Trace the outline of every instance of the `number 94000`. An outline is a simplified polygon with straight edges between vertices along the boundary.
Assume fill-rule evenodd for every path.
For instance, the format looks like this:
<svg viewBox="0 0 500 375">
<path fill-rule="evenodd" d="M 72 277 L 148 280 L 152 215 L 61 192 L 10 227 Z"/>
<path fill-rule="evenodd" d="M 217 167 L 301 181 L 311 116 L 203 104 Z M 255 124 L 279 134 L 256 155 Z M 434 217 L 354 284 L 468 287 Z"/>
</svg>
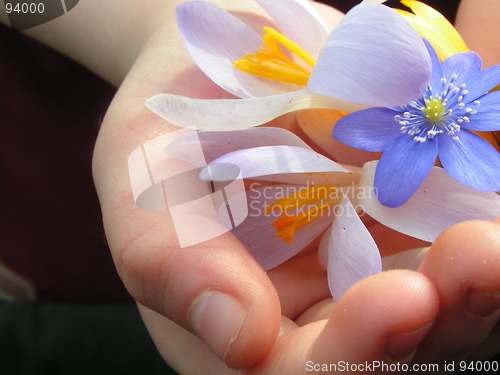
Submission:
<svg viewBox="0 0 500 375">
<path fill-rule="evenodd" d="M 39 14 L 44 13 L 44 4 L 42 3 L 18 3 L 14 4 L 6 1 L 5 6 L 7 14 L 13 13 L 24 14 L 30 13 L 33 14 L 37 13 Z"/>
</svg>

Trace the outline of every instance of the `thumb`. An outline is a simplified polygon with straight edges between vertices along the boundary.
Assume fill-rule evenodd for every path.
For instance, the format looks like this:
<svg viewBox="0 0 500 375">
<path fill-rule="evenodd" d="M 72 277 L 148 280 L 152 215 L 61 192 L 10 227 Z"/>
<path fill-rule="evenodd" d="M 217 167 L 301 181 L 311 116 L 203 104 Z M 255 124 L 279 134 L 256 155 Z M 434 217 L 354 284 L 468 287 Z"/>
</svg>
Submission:
<svg viewBox="0 0 500 375">
<path fill-rule="evenodd" d="M 197 335 L 222 359 L 231 367 L 240 368 L 250 366 L 264 357 L 274 344 L 280 327 L 280 307 L 278 297 L 270 280 L 240 242 L 204 208 L 210 205 L 207 200 L 199 199 L 194 202 L 186 202 L 186 197 L 201 193 L 193 176 L 182 172 L 188 171 L 188 166 L 182 163 L 167 162 L 163 159 L 154 158 L 154 151 L 163 148 L 151 146 L 150 142 L 132 152 L 128 151 L 131 144 L 122 141 L 134 138 L 124 130 L 124 136 L 114 137 L 116 128 L 126 129 L 131 123 L 144 125 L 143 129 L 153 129 L 158 121 L 140 110 L 138 116 L 131 112 L 127 101 L 121 102 L 122 94 L 120 92 L 107 113 L 96 147 L 94 161 L 94 176 L 102 208 L 107 239 L 119 274 L 131 295 L 140 303 L 161 314 Z M 185 201 L 173 207 L 177 210 L 145 210 L 137 206 L 131 193 L 141 182 L 130 185 L 126 153 L 137 156 L 136 165 L 141 161 L 148 167 L 147 177 L 158 177 L 162 173 L 173 177 L 161 179 L 149 192 L 158 192 L 161 197 L 168 190 L 174 195 L 177 202 Z M 137 202 L 145 206 L 155 206 L 158 202 L 156 194 L 141 194 Z M 130 168 L 132 180 L 142 173 Z M 173 178 L 182 175 L 181 179 Z"/>
</svg>

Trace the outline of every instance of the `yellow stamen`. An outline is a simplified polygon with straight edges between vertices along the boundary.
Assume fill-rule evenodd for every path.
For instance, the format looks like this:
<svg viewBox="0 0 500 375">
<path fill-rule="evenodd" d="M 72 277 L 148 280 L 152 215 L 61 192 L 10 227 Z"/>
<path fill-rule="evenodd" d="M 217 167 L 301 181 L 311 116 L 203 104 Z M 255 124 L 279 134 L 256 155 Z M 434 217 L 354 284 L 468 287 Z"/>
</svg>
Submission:
<svg viewBox="0 0 500 375">
<path fill-rule="evenodd" d="M 280 199 L 272 204 L 265 210 L 264 214 L 268 214 L 279 209 L 282 213 L 281 217 L 272 224 L 276 229 L 276 235 L 284 241 L 288 243 L 293 243 L 295 232 L 321 217 L 332 207 L 340 201 L 341 197 L 336 186 L 328 185 L 316 185 L 311 187 L 304 189 L 288 197 Z M 289 214 L 285 212 L 300 211 L 295 214 Z M 305 206 L 310 206 L 305 210 Z"/>
<path fill-rule="evenodd" d="M 441 98 L 437 97 L 430 100 L 428 99 L 425 100 L 426 107 L 423 110 L 423 111 L 427 118 L 431 123 L 436 124 L 440 123 L 442 119 L 446 112 L 446 103 L 443 102 Z"/>
<path fill-rule="evenodd" d="M 316 61 L 312 56 L 301 47 L 277 31 L 269 27 L 263 28 L 265 34 L 263 37 L 264 45 L 254 54 L 247 54 L 241 59 L 234 62 L 236 68 L 246 73 L 273 80 L 301 85 L 306 85 L 310 75 L 310 71 L 307 67 L 313 68 Z M 293 60 L 285 54 L 280 45 L 296 56 L 305 63 L 303 66 Z"/>
</svg>

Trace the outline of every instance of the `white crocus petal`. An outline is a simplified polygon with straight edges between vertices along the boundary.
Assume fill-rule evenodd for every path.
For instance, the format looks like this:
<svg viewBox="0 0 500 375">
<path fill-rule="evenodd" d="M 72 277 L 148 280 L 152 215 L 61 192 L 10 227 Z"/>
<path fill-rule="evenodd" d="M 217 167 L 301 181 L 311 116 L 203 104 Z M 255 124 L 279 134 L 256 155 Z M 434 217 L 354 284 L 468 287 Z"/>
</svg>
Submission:
<svg viewBox="0 0 500 375">
<path fill-rule="evenodd" d="M 259 183 L 251 183 L 250 189 L 247 193 L 248 211 L 248 216 L 242 223 L 234 228 L 231 232 L 237 237 L 260 264 L 264 270 L 269 270 L 281 264 L 294 256 L 317 238 L 331 223 L 332 218 L 327 215 L 318 219 L 313 223 L 295 232 L 294 240 L 291 244 L 286 242 L 276 235 L 276 228 L 272 225 L 280 216 L 281 212 L 276 211 L 268 215 L 264 215 L 265 209 L 271 204 L 283 197 L 284 192 L 294 193 L 303 187 L 295 185 L 269 186 L 262 187 Z"/>
<path fill-rule="evenodd" d="M 242 149 L 265 146 L 283 145 L 300 147 L 310 149 L 310 147 L 299 137 L 293 133 L 284 129 L 272 127 L 260 127 L 254 128 L 223 132 L 217 132 L 207 131 L 195 132 L 182 135 L 170 142 L 165 149 L 166 153 L 174 158 L 186 161 L 195 165 L 199 164 L 194 159 L 192 150 L 197 149 L 201 146 L 206 164 L 210 163 L 227 153 Z"/>
<path fill-rule="evenodd" d="M 342 174 L 346 174 L 346 179 L 352 180 L 356 172 L 321 155 L 312 150 L 300 147 L 288 146 L 267 146 L 245 149 L 229 153 L 217 159 L 201 172 L 199 177 L 205 180 L 222 181 L 226 181 L 229 172 L 225 166 L 234 165 L 238 166 L 241 172 L 243 178 L 252 178 L 280 174 L 307 174 L 335 172 Z"/>
<path fill-rule="evenodd" d="M 406 204 L 396 208 L 391 208 L 381 205 L 374 194 L 362 195 L 358 202 L 370 216 L 384 225 L 407 235 L 432 243 L 442 231 L 455 224 L 469 220 L 487 220 L 492 221 L 496 219 L 500 211 L 500 196 L 495 193 L 477 191 L 460 183 L 451 177 L 444 169 L 434 166 L 429 175 Z M 373 161 L 364 165 L 360 182 L 361 189 L 372 190 L 377 161 Z"/>
<path fill-rule="evenodd" d="M 306 0 L 256 0 L 273 19 L 283 34 L 290 39 L 299 45 L 316 59 L 319 53 L 329 34 L 329 30 L 325 21 L 312 5 L 312 3 Z"/>
<path fill-rule="evenodd" d="M 248 53 L 255 53 L 263 44 L 261 36 L 234 16 L 213 4 L 203 1 L 192 1 L 179 5 L 176 9 L 177 22 L 186 48 L 196 65 L 213 81 L 225 90 L 240 98 L 272 95 L 297 89 L 298 86 L 269 80 L 242 72 L 235 68 L 233 63 Z"/>
<path fill-rule="evenodd" d="M 372 3 L 381 4 L 385 2 L 387 0 L 363 0 L 362 3 Z"/>
<path fill-rule="evenodd" d="M 223 131 L 243 129 L 264 124 L 286 113 L 311 108 L 323 108 L 338 109 L 348 112 L 352 112 L 365 108 L 359 105 L 311 93 L 306 90 L 301 90 L 277 95 L 264 97 L 243 99 L 196 99 L 170 94 L 159 94 L 146 100 L 146 106 L 152 111 L 167 121 L 178 126 L 192 128 L 199 130 Z"/>
<path fill-rule="evenodd" d="M 378 248 L 369 232 L 357 214 L 349 199 L 343 199 L 341 203 L 337 208 L 337 216 L 333 224 L 328 243 L 328 279 L 330 290 L 335 301 L 339 301 L 340 297 L 355 283 L 382 270 L 381 260 Z"/>
<path fill-rule="evenodd" d="M 321 52 L 310 78 L 307 86 L 310 91 L 319 94 L 368 105 L 383 107 L 399 106 L 419 97 L 429 82 L 431 74 L 431 64 L 429 55 L 421 38 L 409 23 L 398 13 L 384 5 L 365 3 L 352 8 L 333 31 Z"/>
<path fill-rule="evenodd" d="M 382 258 L 382 267 L 384 271 L 388 270 L 401 269 L 413 270 L 416 271 L 420 266 L 429 251 L 429 247 L 423 247 L 425 248 L 420 248 L 403 251 L 392 255 L 388 256 Z"/>
</svg>

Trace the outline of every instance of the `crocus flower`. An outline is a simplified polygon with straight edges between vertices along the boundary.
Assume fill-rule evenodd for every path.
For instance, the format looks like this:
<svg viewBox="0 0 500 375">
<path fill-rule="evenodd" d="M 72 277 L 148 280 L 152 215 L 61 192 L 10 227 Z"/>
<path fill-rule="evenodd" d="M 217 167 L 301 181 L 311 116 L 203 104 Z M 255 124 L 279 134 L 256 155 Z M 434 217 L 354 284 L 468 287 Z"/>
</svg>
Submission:
<svg viewBox="0 0 500 375">
<path fill-rule="evenodd" d="M 321 108 L 340 109 L 350 112 L 369 106 L 400 105 L 419 96 L 424 90 L 430 76 L 430 61 L 422 40 L 408 22 L 400 15 L 383 5 L 364 3 L 352 8 L 330 34 L 321 17 L 306 0 L 257 0 L 279 28 L 280 32 L 265 26 L 263 38 L 251 28 L 229 13 L 208 2 L 198 1 L 184 3 L 177 8 L 177 20 L 186 48 L 197 65 L 209 78 L 229 93 L 242 99 L 195 99 L 169 94 L 159 94 L 147 100 L 146 105 L 154 112 L 175 125 L 203 130 L 231 130 L 263 124 L 283 114 L 307 108 Z"/>
<path fill-rule="evenodd" d="M 328 280 L 333 297 L 337 300 L 353 284 L 363 278 L 381 271 L 380 253 L 372 237 L 356 212 L 362 210 L 381 223 L 407 235 L 431 242 L 446 228 L 458 222 L 474 219 L 494 220 L 500 209 L 500 197 L 493 193 L 475 191 L 453 180 L 442 168 L 434 167 L 426 180 L 406 205 L 398 208 L 389 208 L 381 205 L 373 191 L 373 182 L 377 161 L 367 163 L 362 169 L 341 165 L 314 151 L 298 137 L 284 129 L 263 127 L 229 132 L 197 132 L 179 138 L 167 146 L 167 153 L 171 156 L 189 162 L 193 158 L 189 151 L 191 144 L 201 143 L 206 160 L 209 164 L 200 175 L 202 179 L 223 182 L 234 178 L 234 165 L 238 166 L 244 179 L 260 181 L 250 184 L 247 197 L 249 215 L 246 220 L 232 231 L 266 270 L 273 268 L 291 258 L 326 231 L 320 244 L 320 252 L 328 254 Z M 269 181 L 272 185 L 265 185 L 261 181 Z"/>
<path fill-rule="evenodd" d="M 400 206 L 407 202 L 427 176 L 438 157 L 445 170 L 454 178 L 467 186 L 483 191 L 500 191 L 500 155 L 492 145 L 471 131 L 493 131 L 500 130 L 500 92 L 485 94 L 500 82 L 500 65 L 481 70 L 482 60 L 474 51 L 452 55 L 441 64 L 433 48 L 428 45 L 433 65 L 432 79 L 427 89 L 422 97 L 399 108 L 372 108 L 353 113 L 340 119 L 334 129 L 333 134 L 336 139 L 353 147 L 370 151 L 383 152 L 376 172 L 375 183 L 380 201 L 390 207 Z"/>
</svg>

